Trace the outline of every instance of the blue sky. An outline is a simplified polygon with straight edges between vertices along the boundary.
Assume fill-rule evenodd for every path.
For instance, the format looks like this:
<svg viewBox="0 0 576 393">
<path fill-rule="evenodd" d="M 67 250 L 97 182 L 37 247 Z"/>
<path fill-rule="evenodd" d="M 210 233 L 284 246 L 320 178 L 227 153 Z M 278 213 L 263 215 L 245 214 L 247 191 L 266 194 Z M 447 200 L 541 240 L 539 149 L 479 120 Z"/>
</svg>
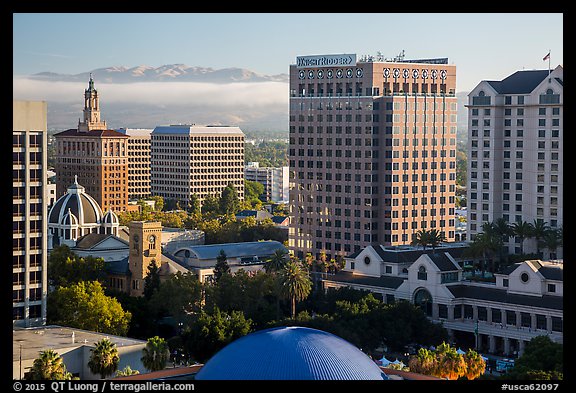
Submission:
<svg viewBox="0 0 576 393">
<path fill-rule="evenodd" d="M 139 65 L 158 66 L 177 63 L 216 68 L 238 67 L 269 75 L 288 72 L 288 67 L 298 55 L 341 53 L 374 54 L 379 50 L 385 57 L 392 57 L 405 50 L 406 58 L 448 57 L 450 63 L 457 66 L 457 91 L 469 91 L 482 80 L 501 79 L 518 70 L 527 69 L 547 69 L 549 62 L 541 60 L 551 49 L 551 66 L 563 64 L 563 15 L 559 13 L 426 13 L 420 14 L 386 13 L 325 13 L 302 14 L 278 13 L 212 14 L 208 13 L 190 14 L 150 13 L 133 14 L 59 13 L 29 14 L 13 14 L 13 76 L 21 76 L 45 71 L 74 74 L 110 66 L 133 67 Z"/>
</svg>

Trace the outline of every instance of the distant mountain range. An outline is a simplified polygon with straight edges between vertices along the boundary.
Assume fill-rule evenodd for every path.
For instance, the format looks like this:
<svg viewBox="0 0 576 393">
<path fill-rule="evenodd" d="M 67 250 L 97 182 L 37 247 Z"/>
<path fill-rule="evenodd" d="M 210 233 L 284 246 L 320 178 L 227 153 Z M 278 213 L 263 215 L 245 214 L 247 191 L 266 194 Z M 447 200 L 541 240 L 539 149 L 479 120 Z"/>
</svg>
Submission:
<svg viewBox="0 0 576 393">
<path fill-rule="evenodd" d="M 146 82 L 195 82 L 218 83 L 249 82 L 288 82 L 289 78 L 288 74 L 268 75 L 262 75 L 246 69 L 236 68 L 215 69 L 211 68 L 191 66 L 183 64 L 173 64 L 156 67 L 142 65 L 130 68 L 122 66 L 116 66 L 96 69 L 92 71 L 72 75 L 49 72 L 43 72 L 31 75 L 30 79 L 46 81 L 64 81 L 69 82 L 89 80 L 90 72 L 98 83 L 123 83 Z"/>
</svg>

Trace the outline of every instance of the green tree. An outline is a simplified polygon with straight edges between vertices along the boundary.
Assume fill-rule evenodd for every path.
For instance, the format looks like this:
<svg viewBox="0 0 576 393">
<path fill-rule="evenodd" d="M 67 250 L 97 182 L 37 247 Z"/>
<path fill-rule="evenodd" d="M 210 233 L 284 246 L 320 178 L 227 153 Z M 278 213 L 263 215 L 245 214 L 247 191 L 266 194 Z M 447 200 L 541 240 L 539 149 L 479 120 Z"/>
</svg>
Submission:
<svg viewBox="0 0 576 393">
<path fill-rule="evenodd" d="M 541 220 L 534 219 L 533 223 L 529 224 L 531 228 L 530 233 L 531 231 L 531 237 L 535 238 L 536 242 L 536 246 L 537 248 L 536 253 L 542 258 L 540 251 L 542 240 L 544 238 L 551 228 L 547 224 L 547 223 Z"/>
<path fill-rule="evenodd" d="M 524 352 L 516 361 L 513 369 L 507 375 L 508 378 L 515 379 L 529 379 L 530 376 L 545 379 L 563 379 L 563 345 L 554 342 L 547 336 L 540 335 L 532 339 L 526 344 Z"/>
<path fill-rule="evenodd" d="M 424 348 L 420 348 L 415 356 L 412 356 L 409 362 L 409 366 L 411 371 L 446 379 L 455 380 L 467 374 L 468 370 L 464 356 L 458 353 L 455 348 L 444 342 L 437 346 L 436 350 L 431 351 Z M 472 369 L 468 372 L 471 377 L 482 367 L 472 362 Z M 472 353 L 470 353 L 470 359 L 476 359 Z"/>
<path fill-rule="evenodd" d="M 132 370 L 130 366 L 128 364 L 124 369 L 116 371 L 115 377 L 122 377 L 126 376 L 137 375 L 141 373 L 137 370 Z"/>
<path fill-rule="evenodd" d="M 546 232 L 542 240 L 542 246 L 549 250 L 550 255 L 550 259 L 556 259 L 556 249 L 562 245 L 562 240 L 561 229 L 555 230 L 556 229 L 551 229 Z"/>
<path fill-rule="evenodd" d="M 201 211 L 202 215 L 206 218 L 213 218 L 220 213 L 220 198 L 215 195 L 207 195 L 204 199 L 202 204 Z"/>
<path fill-rule="evenodd" d="M 244 185 L 244 196 L 245 200 L 259 200 L 260 196 L 264 193 L 264 186 L 262 183 L 254 181 L 245 180 Z"/>
<path fill-rule="evenodd" d="M 95 343 L 95 348 L 90 349 L 91 354 L 88 362 L 88 366 L 92 373 L 100 375 L 101 379 L 105 379 L 106 377 L 114 374 L 118 367 L 119 361 L 119 356 L 116 344 L 112 343 L 108 338 L 105 338 Z"/>
<path fill-rule="evenodd" d="M 154 210 L 157 211 L 162 211 L 164 208 L 164 198 L 161 196 L 151 196 L 149 199 L 154 201 L 155 202 L 155 206 Z"/>
<path fill-rule="evenodd" d="M 154 259 L 148 267 L 148 272 L 144 280 L 144 284 L 143 295 L 148 301 L 156 291 L 158 291 L 160 285 L 160 281 L 159 268 Z"/>
<path fill-rule="evenodd" d="M 425 348 L 420 348 L 415 355 L 411 357 L 408 363 L 411 372 L 427 375 L 438 375 L 438 364 L 436 356 L 434 352 Z"/>
<path fill-rule="evenodd" d="M 106 276 L 104 268 L 105 264 L 104 259 L 91 256 L 85 257 L 80 257 L 76 254 L 66 245 L 61 245 L 53 248 L 48 258 L 48 275 L 52 284 L 57 287 L 70 285 L 82 281 L 90 281 L 97 280 L 103 283 Z"/>
<path fill-rule="evenodd" d="M 421 229 L 414 234 L 412 242 L 413 245 L 417 246 L 419 245 L 423 247 L 423 250 L 427 249 L 426 248 L 430 243 L 430 233 L 429 231 L 425 229 Z"/>
<path fill-rule="evenodd" d="M 178 321 L 182 321 L 187 314 L 199 311 L 202 303 L 202 285 L 195 274 L 189 273 L 182 274 L 180 271 L 161 283 L 158 291 L 153 294 L 150 300 L 149 304 L 152 314 L 160 318 L 167 316 L 171 316 Z"/>
<path fill-rule="evenodd" d="M 123 310 L 119 302 L 114 298 L 105 295 L 101 284 L 97 281 L 85 281 L 66 287 L 60 287 L 48 295 L 47 304 L 47 315 L 48 323 L 72 327 L 104 333 L 119 335 L 126 335 L 131 317 L 130 313 Z"/>
<path fill-rule="evenodd" d="M 228 184 L 223 190 L 220 197 L 219 204 L 219 213 L 226 215 L 234 215 L 238 212 L 239 206 L 239 200 L 237 192 L 233 184 Z"/>
<path fill-rule="evenodd" d="M 512 231 L 513 235 L 520 239 L 520 254 L 524 254 L 524 239 L 532 237 L 532 227 L 528 222 L 524 221 L 520 221 L 513 224 L 512 227 Z"/>
<path fill-rule="evenodd" d="M 165 368 L 170 356 L 170 352 L 168 347 L 168 343 L 162 338 L 158 336 L 153 337 L 148 339 L 146 345 L 142 350 L 143 354 L 141 358 L 142 363 L 146 369 L 152 372 L 161 370 Z"/>
<path fill-rule="evenodd" d="M 428 237 L 429 244 L 432 248 L 434 253 L 436 247 L 438 247 L 441 243 L 446 241 L 446 236 L 445 238 L 444 232 L 440 232 L 440 231 L 436 229 L 433 229 L 429 231 L 429 239 Z"/>
<path fill-rule="evenodd" d="M 277 272 L 283 269 L 285 265 L 289 258 L 289 254 L 283 249 L 277 249 L 273 254 L 266 262 L 265 267 L 266 272 Z"/>
<path fill-rule="evenodd" d="M 192 195 L 191 193 L 190 199 L 188 205 L 188 212 L 191 214 L 201 214 L 201 205 L 200 200 L 197 194 L 193 193 Z"/>
<path fill-rule="evenodd" d="M 187 351 L 193 358 L 199 362 L 204 363 L 219 350 L 234 340 L 247 334 L 251 331 L 252 321 L 246 319 L 241 311 L 233 311 L 229 313 L 223 312 L 215 306 L 211 314 L 201 311 L 190 325 L 185 328 L 183 335 L 184 345 Z"/>
<path fill-rule="evenodd" d="M 53 349 L 49 349 L 47 350 L 41 351 L 39 357 L 34 360 L 33 365 L 30 370 L 25 376 L 25 379 L 32 380 L 72 380 L 72 374 L 68 372 L 61 356 Z"/>
<path fill-rule="evenodd" d="M 486 367 L 486 363 L 480 354 L 472 349 L 468 349 L 468 350 L 463 356 L 464 360 L 466 364 L 466 370 L 465 375 L 468 380 L 473 380 L 479 377 L 484 374 Z"/>
<path fill-rule="evenodd" d="M 216 264 L 214 270 L 214 276 L 217 283 L 224 274 L 230 274 L 230 268 L 227 262 L 227 258 L 226 254 L 222 248 L 217 258 Z"/>
<path fill-rule="evenodd" d="M 283 270 L 279 271 L 279 283 L 281 296 L 290 300 L 291 304 L 291 317 L 295 319 L 296 313 L 296 302 L 306 299 L 310 293 L 312 284 L 308 273 L 299 260 L 295 259 L 287 262 Z"/>
</svg>

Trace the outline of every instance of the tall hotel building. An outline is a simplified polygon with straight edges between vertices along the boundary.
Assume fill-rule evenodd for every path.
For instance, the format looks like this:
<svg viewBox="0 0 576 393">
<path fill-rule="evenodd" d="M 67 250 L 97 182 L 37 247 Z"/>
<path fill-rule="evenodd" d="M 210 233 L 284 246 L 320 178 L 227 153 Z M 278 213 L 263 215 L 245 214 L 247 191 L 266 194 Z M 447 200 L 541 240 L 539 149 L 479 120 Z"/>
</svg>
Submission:
<svg viewBox="0 0 576 393">
<path fill-rule="evenodd" d="M 151 135 L 151 194 L 178 201 L 183 209 L 187 207 L 193 194 L 197 196 L 201 202 L 209 195 L 219 195 L 228 184 L 232 184 L 235 188 L 240 199 L 244 198 L 244 134 L 239 127 L 225 126 L 170 125 L 156 127 Z"/>
<path fill-rule="evenodd" d="M 47 179 L 47 102 L 13 101 L 13 270 L 13 325 L 25 327 L 43 325 L 46 320 L 47 272 L 47 193 L 46 189 Z"/>
<path fill-rule="evenodd" d="M 126 129 L 122 128 L 117 130 L 119 132 L 129 136 L 128 141 L 128 196 L 129 200 L 138 200 L 151 196 L 150 177 L 151 143 L 151 137 L 152 129 Z"/>
<path fill-rule="evenodd" d="M 482 232 L 482 224 L 503 218 L 511 224 L 521 221 L 532 223 L 537 219 L 556 229 L 562 227 L 563 207 L 563 68 L 559 66 L 553 70 L 536 70 L 518 71 L 500 81 L 482 81 L 468 94 L 468 182 L 467 186 L 468 212 L 468 238 L 473 240 L 477 233 Z M 512 253 L 521 253 L 520 239 L 509 238 L 508 251 Z M 524 253 L 536 252 L 536 239 L 524 239 Z M 557 257 L 540 248 L 544 253 L 544 259 Z"/>
<path fill-rule="evenodd" d="M 448 64 L 448 58 L 404 60 L 403 56 L 390 61 L 369 57 L 357 62 L 355 54 L 345 55 L 301 56 L 290 68 L 289 155 L 291 176 L 290 194 L 291 216 L 289 246 L 300 258 L 308 252 L 316 255 L 323 250 L 329 255 L 347 255 L 371 244 L 394 245 L 409 244 L 417 231 L 435 229 L 441 231 L 449 242 L 454 240 L 455 225 L 454 209 L 456 166 L 456 66 Z"/>
<path fill-rule="evenodd" d="M 86 192 L 94 198 L 104 211 L 111 210 L 117 212 L 126 210 L 128 203 L 128 155 L 127 142 L 128 136 L 114 130 L 107 129 L 106 122 L 100 119 L 99 95 L 90 76 L 89 87 L 85 91 L 83 117 L 83 121 L 79 121 L 77 129 L 70 129 L 54 135 L 57 146 L 55 172 L 56 170 L 56 187 L 57 199 L 65 193 L 68 187 L 74 183 L 77 175 L 77 181 L 85 187 Z"/>
</svg>

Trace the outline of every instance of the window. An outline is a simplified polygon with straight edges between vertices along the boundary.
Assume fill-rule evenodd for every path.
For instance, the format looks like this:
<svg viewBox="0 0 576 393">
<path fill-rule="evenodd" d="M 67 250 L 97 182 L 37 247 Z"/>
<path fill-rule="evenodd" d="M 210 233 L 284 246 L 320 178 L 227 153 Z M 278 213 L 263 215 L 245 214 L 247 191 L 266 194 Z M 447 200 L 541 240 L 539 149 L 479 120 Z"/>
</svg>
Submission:
<svg viewBox="0 0 576 393">
<path fill-rule="evenodd" d="M 420 266 L 418 270 L 418 279 L 421 280 L 427 280 L 427 272 L 425 267 L 424 266 Z"/>
<path fill-rule="evenodd" d="M 556 285 L 554 284 L 548 284 L 548 292 L 553 293 L 557 292 L 556 291 Z"/>
<path fill-rule="evenodd" d="M 390 266 L 385 266 L 385 273 L 388 274 L 392 274 L 392 267 Z"/>
<path fill-rule="evenodd" d="M 503 287 L 508 287 L 509 285 L 509 279 L 503 279 Z"/>
</svg>

